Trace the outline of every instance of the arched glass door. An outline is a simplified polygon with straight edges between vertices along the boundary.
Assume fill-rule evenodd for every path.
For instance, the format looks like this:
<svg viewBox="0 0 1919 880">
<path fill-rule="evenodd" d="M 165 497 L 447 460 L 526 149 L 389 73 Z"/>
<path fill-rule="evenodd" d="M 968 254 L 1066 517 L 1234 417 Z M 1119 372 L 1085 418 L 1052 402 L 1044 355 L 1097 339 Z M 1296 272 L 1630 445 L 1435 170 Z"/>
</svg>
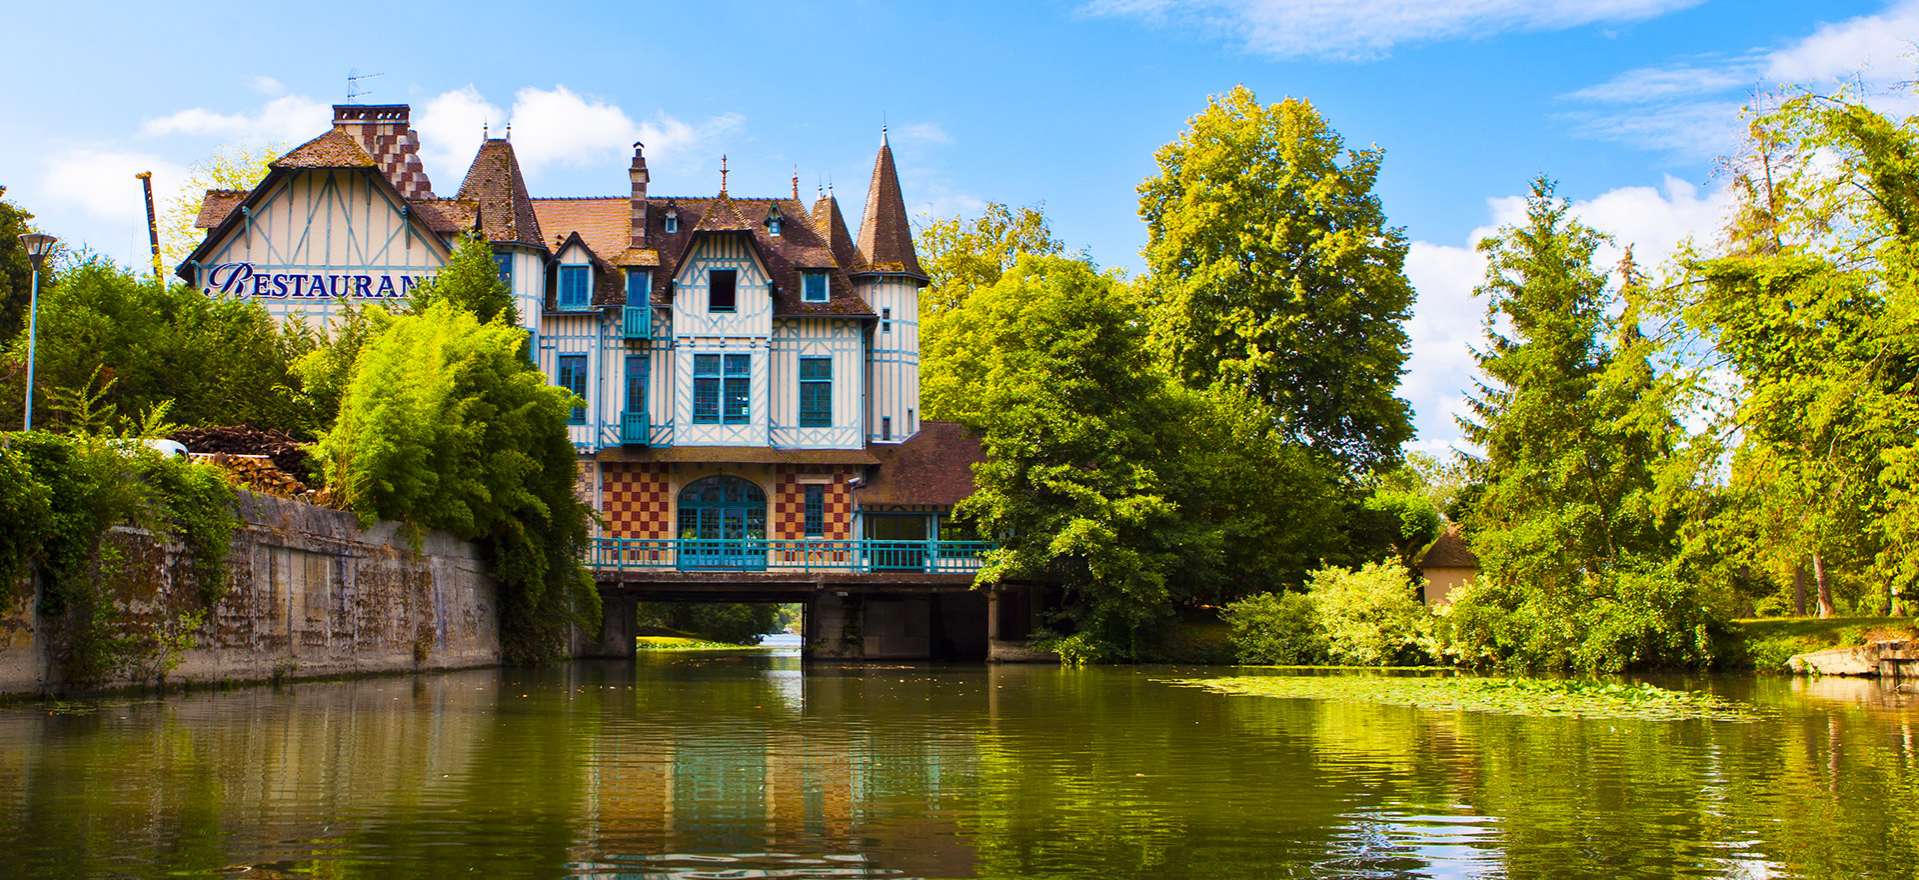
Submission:
<svg viewBox="0 0 1919 880">
<path fill-rule="evenodd" d="M 686 486 L 680 494 L 678 504 L 678 532 L 681 542 L 678 567 L 683 570 L 760 570 L 766 567 L 766 535 L 767 507 L 763 491 L 750 481 L 732 476 L 717 475 L 700 479 Z"/>
</svg>

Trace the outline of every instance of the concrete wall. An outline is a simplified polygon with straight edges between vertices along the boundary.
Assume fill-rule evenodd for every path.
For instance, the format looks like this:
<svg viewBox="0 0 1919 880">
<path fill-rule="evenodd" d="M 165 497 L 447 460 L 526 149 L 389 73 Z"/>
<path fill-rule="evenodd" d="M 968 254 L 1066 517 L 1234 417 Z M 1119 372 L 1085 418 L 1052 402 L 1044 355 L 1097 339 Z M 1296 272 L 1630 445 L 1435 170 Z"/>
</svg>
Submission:
<svg viewBox="0 0 1919 880">
<path fill-rule="evenodd" d="M 220 682 L 466 667 L 499 663 L 497 593 L 472 544 L 441 534 L 429 534 L 416 553 L 390 522 L 363 530 L 349 513 L 243 492 L 240 499 L 243 527 L 236 533 L 229 562 L 232 583 L 164 678 L 170 682 Z M 177 576 L 180 555 L 141 532 L 122 530 L 109 537 L 133 561 L 114 586 L 131 619 L 143 625 L 172 621 L 194 606 L 190 585 Z M 17 601 L 0 615 L 0 694 L 46 692 L 60 687 L 34 601 L 16 592 Z M 148 663 L 112 685 L 150 682 L 162 673 L 159 663 Z"/>
</svg>

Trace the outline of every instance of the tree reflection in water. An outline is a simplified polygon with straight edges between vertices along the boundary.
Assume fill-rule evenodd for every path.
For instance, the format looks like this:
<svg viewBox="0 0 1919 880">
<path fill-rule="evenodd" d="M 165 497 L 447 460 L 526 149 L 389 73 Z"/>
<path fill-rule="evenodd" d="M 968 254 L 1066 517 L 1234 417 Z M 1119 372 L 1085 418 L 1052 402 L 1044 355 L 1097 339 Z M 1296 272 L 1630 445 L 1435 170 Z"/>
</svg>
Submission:
<svg viewBox="0 0 1919 880">
<path fill-rule="evenodd" d="M 41 876 L 153 875 L 251 869 L 252 876 L 947 877 L 1650 875 L 1884 875 L 1919 865 L 1913 729 L 1919 707 L 1871 682 L 1729 679 L 1667 684 L 1708 688 L 1767 710 L 1753 722 L 1630 722 L 1445 713 L 1359 703 L 1222 696 L 1158 682 L 1192 671 L 1031 667 L 806 666 L 791 656 L 672 655 L 542 670 L 494 670 L 0 709 L 0 873 Z"/>
</svg>

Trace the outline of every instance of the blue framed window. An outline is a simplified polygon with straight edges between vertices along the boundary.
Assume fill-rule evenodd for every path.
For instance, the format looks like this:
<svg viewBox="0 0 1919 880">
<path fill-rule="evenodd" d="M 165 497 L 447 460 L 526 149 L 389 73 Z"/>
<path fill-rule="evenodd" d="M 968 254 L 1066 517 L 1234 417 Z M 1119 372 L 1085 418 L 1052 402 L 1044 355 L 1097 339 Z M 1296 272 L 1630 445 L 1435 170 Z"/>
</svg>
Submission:
<svg viewBox="0 0 1919 880">
<path fill-rule="evenodd" d="M 559 354 L 556 360 L 556 384 L 567 389 L 584 400 L 586 396 L 588 380 L 587 378 L 588 358 L 586 354 Z M 569 420 L 571 424 L 585 424 L 586 410 L 582 405 L 573 409 Z"/>
<path fill-rule="evenodd" d="M 782 221 L 780 217 L 776 215 L 768 219 L 767 224 L 769 234 L 776 237 L 781 235 Z"/>
<path fill-rule="evenodd" d="M 820 484 L 808 484 L 803 486 L 804 499 L 803 508 L 803 529 L 805 537 L 823 537 L 825 532 L 825 517 L 824 504 L 825 486 Z"/>
<path fill-rule="evenodd" d="M 625 412 L 643 412 L 646 408 L 646 392 L 649 369 L 648 361 L 645 355 L 634 354 L 625 356 Z"/>
<path fill-rule="evenodd" d="M 715 269 L 708 272 L 709 302 L 709 311 L 714 312 L 734 312 L 737 308 L 737 271 L 729 269 Z"/>
<path fill-rule="evenodd" d="M 750 417 L 750 380 L 751 356 L 747 354 L 725 354 L 724 359 L 724 370 L 722 412 L 722 423 L 727 424 L 747 424 Z"/>
<path fill-rule="evenodd" d="M 679 221 L 677 212 L 669 209 L 664 216 L 663 226 L 665 234 L 677 234 L 679 230 Z"/>
<path fill-rule="evenodd" d="M 509 252 L 495 254 L 495 259 L 499 280 L 510 288 L 513 283 L 513 254 Z"/>
<path fill-rule="evenodd" d="M 892 328 L 892 311 L 890 307 L 882 308 L 882 312 L 881 333 L 890 332 Z"/>
<path fill-rule="evenodd" d="M 893 437 L 892 424 L 892 419 L 889 415 L 881 418 L 882 436 L 882 440 L 891 440 Z"/>
<path fill-rule="evenodd" d="M 588 308 L 590 304 L 590 281 L 591 267 L 586 265 L 562 265 L 559 270 L 558 297 L 558 307 L 563 310 Z"/>
<path fill-rule="evenodd" d="M 693 420 L 695 424 L 747 424 L 750 418 L 750 382 L 751 356 L 747 354 L 695 354 L 694 359 L 694 407 Z"/>
<path fill-rule="evenodd" d="M 828 286 L 826 273 L 809 271 L 802 274 L 802 300 L 806 302 L 821 303 L 828 301 Z"/>
<path fill-rule="evenodd" d="M 631 269 L 626 272 L 626 300 L 629 305 L 646 305 L 650 304 L 651 278 L 651 271 L 647 269 Z"/>
<path fill-rule="evenodd" d="M 698 424 L 720 424 L 719 405 L 721 382 L 721 356 L 716 354 L 695 354 L 694 359 L 694 402 L 693 423 Z"/>
<path fill-rule="evenodd" d="M 799 426 L 804 427 L 827 427 L 832 425 L 832 362 L 830 357 L 820 356 L 804 356 L 799 358 Z"/>
</svg>

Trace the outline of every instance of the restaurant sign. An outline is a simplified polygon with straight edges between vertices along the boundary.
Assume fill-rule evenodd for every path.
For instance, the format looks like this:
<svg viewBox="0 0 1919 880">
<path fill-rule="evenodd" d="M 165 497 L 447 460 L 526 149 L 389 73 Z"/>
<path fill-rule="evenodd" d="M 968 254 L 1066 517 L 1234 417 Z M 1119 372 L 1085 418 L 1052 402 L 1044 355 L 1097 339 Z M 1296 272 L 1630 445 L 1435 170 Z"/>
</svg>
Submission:
<svg viewBox="0 0 1919 880">
<path fill-rule="evenodd" d="M 258 266 L 250 262 L 217 263 L 206 267 L 200 286 L 209 293 L 264 299 L 336 298 L 365 299 L 406 298 L 426 276 L 407 274 L 351 273 L 294 270 L 278 271 L 276 267 Z"/>
</svg>

